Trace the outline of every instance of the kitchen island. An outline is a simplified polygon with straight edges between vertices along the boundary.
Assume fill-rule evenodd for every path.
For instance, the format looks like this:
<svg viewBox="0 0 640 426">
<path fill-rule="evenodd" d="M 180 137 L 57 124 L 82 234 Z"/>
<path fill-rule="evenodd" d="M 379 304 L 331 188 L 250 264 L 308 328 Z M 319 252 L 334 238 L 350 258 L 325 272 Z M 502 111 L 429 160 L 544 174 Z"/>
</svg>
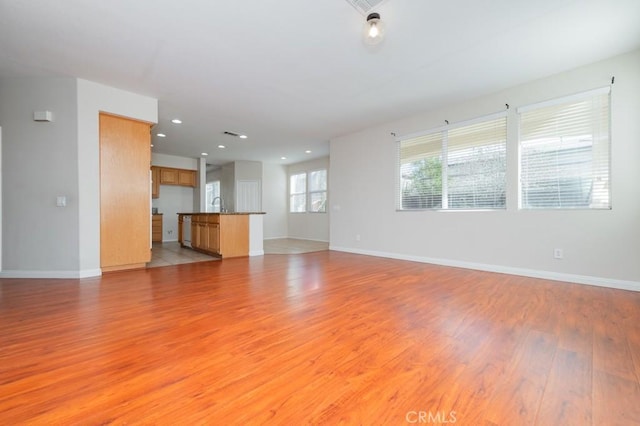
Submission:
<svg viewBox="0 0 640 426">
<path fill-rule="evenodd" d="M 199 212 L 197 213 L 178 213 L 178 239 L 182 247 L 188 247 L 201 252 L 224 258 L 263 255 L 263 227 L 262 218 L 263 212 L 237 212 L 207 213 Z"/>
</svg>

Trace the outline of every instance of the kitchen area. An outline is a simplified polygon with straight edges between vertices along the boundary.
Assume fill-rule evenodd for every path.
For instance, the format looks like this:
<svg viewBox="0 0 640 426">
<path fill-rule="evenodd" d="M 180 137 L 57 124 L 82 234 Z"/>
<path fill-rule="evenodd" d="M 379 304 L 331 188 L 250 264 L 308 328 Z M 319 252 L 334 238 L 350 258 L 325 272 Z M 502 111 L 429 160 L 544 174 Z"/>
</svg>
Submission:
<svg viewBox="0 0 640 426">
<path fill-rule="evenodd" d="M 247 256 L 263 255 L 263 224 L 261 206 L 261 162 L 235 162 L 213 170 L 209 167 L 203 176 L 199 176 L 204 163 L 196 159 L 153 153 L 152 158 L 152 200 L 151 204 L 152 240 L 152 258 L 147 267 Z M 207 184 L 207 190 L 199 187 Z"/>
</svg>

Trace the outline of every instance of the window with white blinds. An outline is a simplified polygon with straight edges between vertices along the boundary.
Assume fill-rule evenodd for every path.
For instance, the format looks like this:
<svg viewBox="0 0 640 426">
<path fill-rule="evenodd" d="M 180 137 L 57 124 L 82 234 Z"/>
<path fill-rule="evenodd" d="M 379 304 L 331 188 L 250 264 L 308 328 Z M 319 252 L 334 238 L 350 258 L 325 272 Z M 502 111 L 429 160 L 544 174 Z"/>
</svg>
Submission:
<svg viewBox="0 0 640 426">
<path fill-rule="evenodd" d="M 290 175 L 289 194 L 290 197 L 289 208 L 290 213 L 326 213 L 327 193 L 327 169 L 322 169 Z"/>
<path fill-rule="evenodd" d="M 434 209 L 505 209 L 506 136 L 506 113 L 500 113 L 492 116 L 450 126 L 421 134 L 407 136 L 398 140 L 398 153 L 397 208 L 401 210 Z"/>
<path fill-rule="evenodd" d="M 610 147 L 609 126 L 610 118 L 609 105 L 610 91 L 608 87 L 578 95 L 520 108 L 518 109 L 519 121 L 520 156 L 520 208 L 525 209 L 560 209 L 570 208 L 607 209 L 611 207 L 610 196 Z"/>
</svg>

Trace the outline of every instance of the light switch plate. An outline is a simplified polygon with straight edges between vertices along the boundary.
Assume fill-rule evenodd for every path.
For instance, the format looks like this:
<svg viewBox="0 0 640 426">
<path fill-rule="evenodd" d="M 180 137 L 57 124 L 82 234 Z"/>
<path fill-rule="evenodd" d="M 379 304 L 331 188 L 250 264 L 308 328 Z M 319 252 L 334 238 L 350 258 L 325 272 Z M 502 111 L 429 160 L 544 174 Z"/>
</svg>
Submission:
<svg viewBox="0 0 640 426">
<path fill-rule="evenodd" d="M 66 207 L 67 202 L 66 197 L 67 196 L 57 196 L 56 202 L 56 206 L 59 207 Z"/>
</svg>

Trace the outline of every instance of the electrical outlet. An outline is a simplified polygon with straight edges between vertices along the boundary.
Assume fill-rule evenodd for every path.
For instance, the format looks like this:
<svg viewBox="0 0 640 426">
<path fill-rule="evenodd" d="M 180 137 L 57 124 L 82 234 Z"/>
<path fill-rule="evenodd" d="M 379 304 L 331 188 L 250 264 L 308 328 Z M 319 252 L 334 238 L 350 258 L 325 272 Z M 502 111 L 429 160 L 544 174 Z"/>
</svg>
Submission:
<svg viewBox="0 0 640 426">
<path fill-rule="evenodd" d="M 355 240 L 359 242 L 361 239 L 361 238 L 360 234 L 356 234 L 355 236 Z"/>
<path fill-rule="evenodd" d="M 559 248 L 555 248 L 554 251 L 554 258 L 557 259 L 563 259 L 563 249 Z"/>
<path fill-rule="evenodd" d="M 173 231 L 174 230 L 168 230 L 168 234 L 171 235 L 172 235 Z"/>
</svg>

